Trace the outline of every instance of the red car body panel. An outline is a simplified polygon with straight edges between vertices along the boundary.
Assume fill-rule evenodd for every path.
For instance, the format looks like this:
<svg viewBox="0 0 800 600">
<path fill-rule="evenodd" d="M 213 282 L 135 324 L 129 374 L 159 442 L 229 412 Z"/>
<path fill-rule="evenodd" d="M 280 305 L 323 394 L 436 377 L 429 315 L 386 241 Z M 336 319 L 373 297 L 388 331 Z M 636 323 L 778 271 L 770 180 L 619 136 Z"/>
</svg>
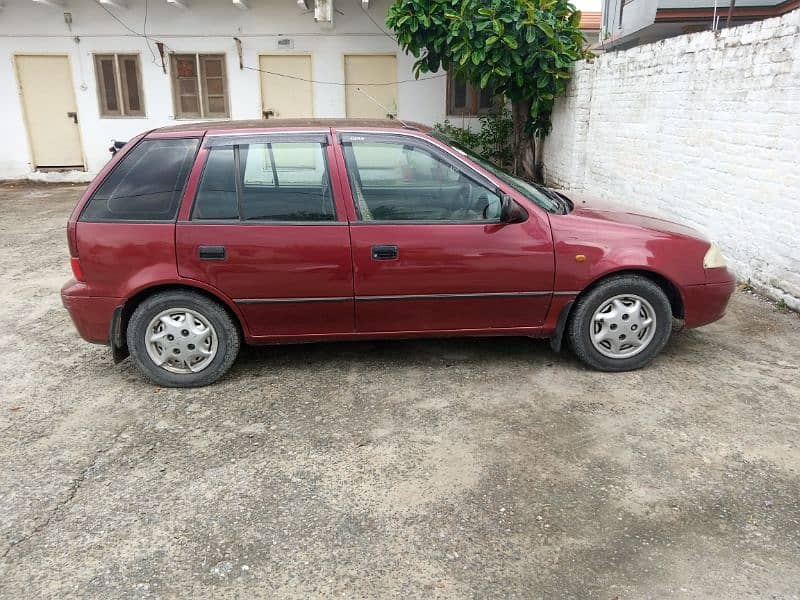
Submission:
<svg viewBox="0 0 800 600">
<path fill-rule="evenodd" d="M 336 225 L 266 225 L 254 224 L 226 225 L 179 222 L 175 230 L 175 240 L 180 276 L 206 282 L 233 300 L 242 311 L 251 336 L 296 335 L 311 331 L 319 333 L 349 333 L 354 332 L 352 265 L 348 227 L 346 223 Z M 203 261 L 198 257 L 198 246 L 225 246 L 227 255 L 224 261 Z"/>
<path fill-rule="evenodd" d="M 77 259 L 85 281 L 70 280 L 62 290 L 62 299 L 82 336 L 91 342 L 112 343 L 114 317 L 134 296 L 157 286 L 176 285 L 200 289 L 222 301 L 239 320 L 246 342 L 269 343 L 343 339 L 467 335 L 523 335 L 545 337 L 555 334 L 578 293 L 609 273 L 644 270 L 670 282 L 679 294 L 686 326 L 700 326 L 723 316 L 735 279 L 727 269 L 703 269 L 703 258 L 710 244 L 691 228 L 607 205 L 570 192 L 575 208 L 567 215 L 550 214 L 441 142 L 420 131 L 348 124 L 343 130 L 400 134 L 423 139 L 490 181 L 524 208 L 529 217 L 522 223 L 503 224 L 358 223 L 335 125 L 264 126 L 264 121 L 235 124 L 195 124 L 153 131 L 133 139 L 110 161 L 84 193 L 67 223 L 71 255 Z M 94 223 L 79 221 L 83 207 L 108 173 L 140 139 L 236 134 L 267 135 L 283 131 L 328 133 L 327 153 L 337 220 L 323 224 L 219 224 L 190 221 L 191 209 L 208 151 L 201 146 L 186 184 L 176 221 L 159 223 L 128 222 Z M 377 245 L 397 246 L 398 256 L 392 260 L 373 261 L 370 250 Z M 199 246 L 225 246 L 225 260 L 200 261 Z"/>
</svg>

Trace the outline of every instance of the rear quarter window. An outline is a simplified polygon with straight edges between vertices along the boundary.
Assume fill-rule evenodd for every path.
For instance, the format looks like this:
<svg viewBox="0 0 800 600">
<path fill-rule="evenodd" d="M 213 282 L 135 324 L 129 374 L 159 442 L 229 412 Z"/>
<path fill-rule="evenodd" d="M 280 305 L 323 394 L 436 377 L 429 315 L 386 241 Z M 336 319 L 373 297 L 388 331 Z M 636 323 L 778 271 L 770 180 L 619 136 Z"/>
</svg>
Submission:
<svg viewBox="0 0 800 600">
<path fill-rule="evenodd" d="M 175 219 L 183 190 L 197 150 L 199 139 L 145 139 L 123 157 L 94 193 L 85 207 L 81 217 L 81 221 L 170 221 Z"/>
</svg>

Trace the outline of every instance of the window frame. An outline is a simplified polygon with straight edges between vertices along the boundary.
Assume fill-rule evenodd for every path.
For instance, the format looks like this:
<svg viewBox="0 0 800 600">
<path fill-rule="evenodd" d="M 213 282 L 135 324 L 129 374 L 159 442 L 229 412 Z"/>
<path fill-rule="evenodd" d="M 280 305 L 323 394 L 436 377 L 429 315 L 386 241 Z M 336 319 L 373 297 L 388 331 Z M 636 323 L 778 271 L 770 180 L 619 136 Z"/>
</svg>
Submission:
<svg viewBox="0 0 800 600">
<path fill-rule="evenodd" d="M 351 140 L 344 139 L 350 137 L 358 137 L 360 141 L 370 141 L 382 143 L 398 143 L 404 146 L 411 146 L 430 153 L 434 158 L 439 160 L 451 167 L 474 184 L 484 188 L 489 192 L 501 198 L 504 193 L 498 185 L 462 161 L 451 155 L 435 144 L 425 139 L 400 133 L 382 133 L 355 131 L 338 131 L 338 139 L 342 154 L 343 164 L 345 172 L 343 179 L 347 184 L 350 195 L 349 201 L 357 219 L 350 222 L 350 226 L 395 225 L 474 225 L 478 226 L 495 225 L 501 222 L 499 218 L 488 220 L 466 220 L 462 219 L 446 220 L 421 219 L 417 220 L 363 220 L 360 216 L 356 204 L 355 195 L 352 190 L 348 160 L 344 148 L 345 144 L 352 144 Z"/>
<path fill-rule="evenodd" d="M 329 134 L 325 133 L 290 132 L 265 135 L 255 134 L 208 136 L 202 145 L 203 163 L 192 198 L 186 223 L 194 225 L 269 226 L 317 226 L 348 225 L 347 220 L 342 221 L 336 197 L 332 167 L 335 168 L 335 162 L 330 159 L 328 151 L 331 146 Z M 271 144 L 273 143 L 318 143 L 321 148 L 325 171 L 327 175 L 330 194 L 330 200 L 334 216 L 333 220 L 305 221 L 274 220 L 266 219 L 242 219 L 242 194 L 240 178 L 242 171 L 238 147 L 242 145 L 261 144 Z M 209 159 L 214 149 L 222 149 L 232 147 L 234 155 L 234 168 L 238 217 L 226 219 L 199 219 L 194 216 L 198 196 Z"/>
<path fill-rule="evenodd" d="M 446 100 L 446 115 L 451 116 L 474 117 L 491 113 L 496 107 L 495 101 L 490 107 L 480 107 L 480 98 L 481 90 L 464 81 L 466 89 L 466 106 L 462 108 L 456 107 L 454 103 L 455 85 L 455 74 L 451 71 L 447 71 L 447 77 Z"/>
<path fill-rule="evenodd" d="M 93 52 L 93 59 L 98 105 L 99 118 L 147 118 L 144 89 L 142 82 L 142 73 L 140 53 L 136 52 Z M 139 111 L 126 110 L 128 85 L 127 78 L 122 77 L 121 59 L 133 59 L 136 67 L 136 77 L 140 107 Z M 104 84 L 101 83 L 101 73 L 100 62 L 108 59 L 112 60 L 114 80 L 116 89 L 116 97 L 118 110 L 114 112 L 107 110 L 107 96 Z"/>
<path fill-rule="evenodd" d="M 172 90 L 174 120 L 221 119 L 229 119 L 231 114 L 229 95 L 229 87 L 227 73 L 227 52 L 198 52 L 187 51 L 170 53 L 170 79 Z M 197 87 L 198 113 L 187 114 L 180 110 L 180 94 L 177 64 L 178 59 L 192 57 L 194 62 L 195 76 Z M 208 108 L 209 99 L 206 83 L 206 69 L 205 65 L 207 59 L 220 59 L 221 73 L 219 77 L 223 84 L 223 91 L 222 96 L 225 107 L 225 113 L 211 113 Z"/>
</svg>

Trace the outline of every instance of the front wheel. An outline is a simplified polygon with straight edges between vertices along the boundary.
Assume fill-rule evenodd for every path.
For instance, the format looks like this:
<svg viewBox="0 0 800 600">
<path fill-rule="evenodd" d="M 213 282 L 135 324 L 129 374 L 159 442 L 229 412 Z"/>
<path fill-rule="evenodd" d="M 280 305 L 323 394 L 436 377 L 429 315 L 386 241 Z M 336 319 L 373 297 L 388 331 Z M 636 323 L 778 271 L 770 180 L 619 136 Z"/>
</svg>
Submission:
<svg viewBox="0 0 800 600">
<path fill-rule="evenodd" d="M 134 311 L 127 328 L 127 342 L 133 361 L 146 378 L 159 385 L 167 387 L 196 387 L 211 384 L 224 375 L 232 365 L 239 351 L 240 339 L 238 328 L 228 313 L 216 302 L 196 292 L 176 290 L 159 293 L 144 300 Z"/>
<path fill-rule="evenodd" d="M 571 317 L 569 328 L 569 338 L 575 354 L 587 365 L 602 371 L 624 371 L 637 369 L 648 363 L 663 349 L 669 338 L 672 328 L 672 312 L 668 298 L 660 287 L 650 280 L 636 275 L 621 275 L 603 281 L 578 301 Z"/>
</svg>

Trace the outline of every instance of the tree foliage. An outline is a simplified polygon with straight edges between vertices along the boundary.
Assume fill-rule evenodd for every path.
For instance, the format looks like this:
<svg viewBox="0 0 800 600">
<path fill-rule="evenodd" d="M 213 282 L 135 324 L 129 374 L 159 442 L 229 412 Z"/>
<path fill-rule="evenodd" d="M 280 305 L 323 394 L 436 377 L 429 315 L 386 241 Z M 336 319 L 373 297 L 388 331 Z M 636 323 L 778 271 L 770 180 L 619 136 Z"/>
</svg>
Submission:
<svg viewBox="0 0 800 600">
<path fill-rule="evenodd" d="M 566 0 L 395 0 L 385 22 L 396 33 L 400 46 L 416 58 L 414 70 L 416 76 L 443 68 L 477 87 L 490 89 L 493 93 L 523 107 L 526 118 L 525 128 L 529 134 L 547 134 L 551 127 L 550 117 L 556 96 L 563 93 L 570 76 L 570 67 L 573 62 L 586 56 L 583 37 L 579 28 L 580 12 Z M 520 111 L 515 109 L 515 121 Z"/>
</svg>

